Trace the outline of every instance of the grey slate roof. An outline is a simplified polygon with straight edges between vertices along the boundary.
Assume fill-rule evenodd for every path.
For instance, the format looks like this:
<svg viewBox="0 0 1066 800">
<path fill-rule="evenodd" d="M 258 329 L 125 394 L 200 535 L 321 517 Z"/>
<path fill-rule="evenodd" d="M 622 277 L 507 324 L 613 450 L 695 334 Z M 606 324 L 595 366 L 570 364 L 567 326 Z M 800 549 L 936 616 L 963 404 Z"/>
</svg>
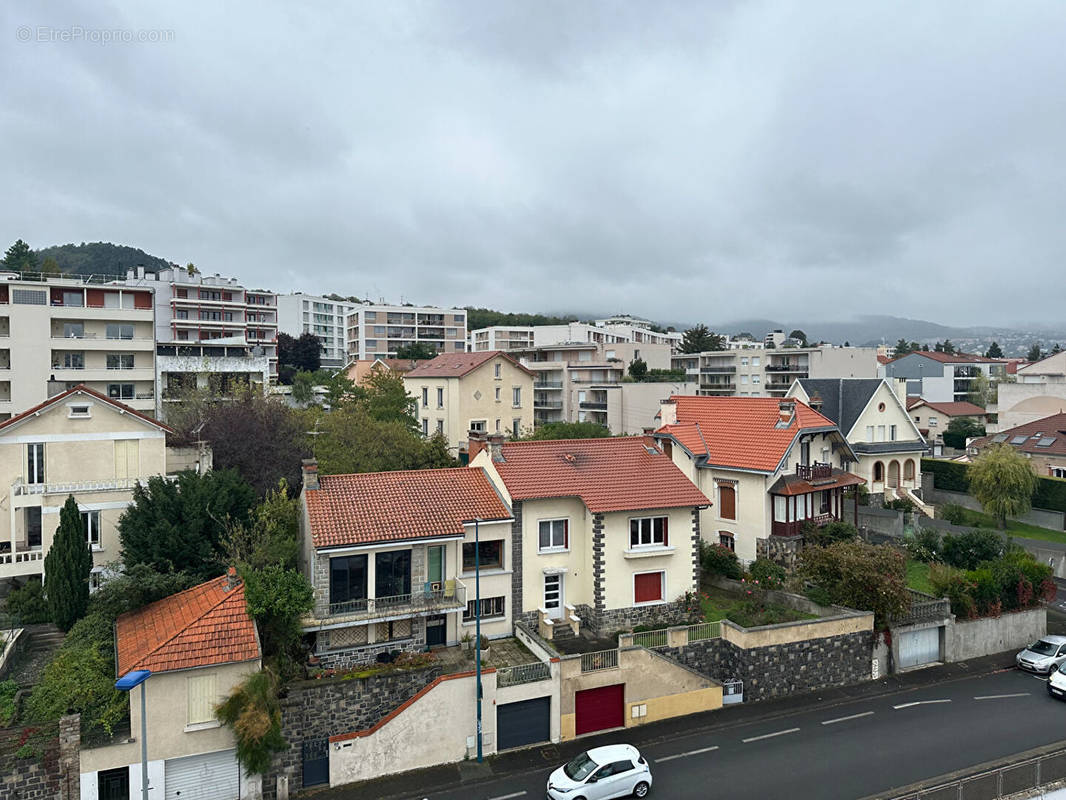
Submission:
<svg viewBox="0 0 1066 800">
<path fill-rule="evenodd" d="M 828 379 L 808 379 L 799 379 L 799 383 L 813 402 L 816 394 L 821 397 L 822 403 L 820 413 L 834 421 L 845 436 L 849 434 L 860 414 L 883 381 L 881 378 L 868 379 L 852 378 Z"/>
</svg>

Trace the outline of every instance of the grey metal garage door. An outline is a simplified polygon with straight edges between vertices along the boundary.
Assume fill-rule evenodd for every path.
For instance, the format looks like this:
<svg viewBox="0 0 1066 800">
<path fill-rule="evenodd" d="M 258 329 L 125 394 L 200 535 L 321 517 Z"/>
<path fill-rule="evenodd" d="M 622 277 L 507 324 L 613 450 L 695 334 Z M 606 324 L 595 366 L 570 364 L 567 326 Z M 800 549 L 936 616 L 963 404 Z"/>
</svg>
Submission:
<svg viewBox="0 0 1066 800">
<path fill-rule="evenodd" d="M 240 772 L 235 749 L 167 760 L 165 764 L 165 800 L 237 800 L 240 793 Z"/>
<path fill-rule="evenodd" d="M 904 668 L 937 662 L 940 660 L 940 627 L 932 627 L 918 630 L 904 632 L 899 635 L 899 667 Z"/>
<path fill-rule="evenodd" d="M 541 697 L 497 706 L 497 749 L 511 748 L 548 741 L 550 737 L 550 697 Z"/>
</svg>

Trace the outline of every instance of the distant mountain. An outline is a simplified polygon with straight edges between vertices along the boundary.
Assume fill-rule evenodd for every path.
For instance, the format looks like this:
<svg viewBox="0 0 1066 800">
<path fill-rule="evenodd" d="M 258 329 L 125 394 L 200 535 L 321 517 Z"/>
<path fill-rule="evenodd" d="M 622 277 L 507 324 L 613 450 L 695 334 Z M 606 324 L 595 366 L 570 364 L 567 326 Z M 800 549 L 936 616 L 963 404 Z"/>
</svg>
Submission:
<svg viewBox="0 0 1066 800">
<path fill-rule="evenodd" d="M 47 247 L 36 251 L 39 268 L 43 271 L 60 271 L 65 273 L 85 276 L 90 275 L 124 275 L 128 269 L 144 266 L 147 272 L 155 273 L 172 265 L 165 259 L 153 256 L 138 248 L 102 242 L 83 243 L 79 245 L 69 244 Z M 54 265 L 50 263 L 46 266 L 46 261 L 55 261 Z"/>
</svg>

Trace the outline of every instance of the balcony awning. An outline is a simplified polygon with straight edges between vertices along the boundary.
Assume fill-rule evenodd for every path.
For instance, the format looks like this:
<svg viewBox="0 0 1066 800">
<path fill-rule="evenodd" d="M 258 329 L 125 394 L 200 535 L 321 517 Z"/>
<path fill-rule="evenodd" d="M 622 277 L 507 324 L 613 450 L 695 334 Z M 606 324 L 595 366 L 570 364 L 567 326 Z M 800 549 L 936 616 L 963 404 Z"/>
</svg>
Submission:
<svg viewBox="0 0 1066 800">
<path fill-rule="evenodd" d="M 830 489 L 843 488 L 866 483 L 865 479 L 853 474 L 834 468 L 829 477 L 808 480 L 793 474 L 783 475 L 769 490 L 769 494 L 789 496 L 809 494 Z"/>
</svg>

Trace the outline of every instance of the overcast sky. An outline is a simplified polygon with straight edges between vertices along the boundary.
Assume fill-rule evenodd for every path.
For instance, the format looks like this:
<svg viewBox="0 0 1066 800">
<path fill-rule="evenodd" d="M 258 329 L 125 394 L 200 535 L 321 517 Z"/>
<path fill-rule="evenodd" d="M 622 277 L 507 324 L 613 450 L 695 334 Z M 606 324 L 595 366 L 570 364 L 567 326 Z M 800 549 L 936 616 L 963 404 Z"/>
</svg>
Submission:
<svg viewBox="0 0 1066 800">
<path fill-rule="evenodd" d="M 1062 320 L 1066 240 L 1066 3 L 674 2 L 379 2 L 323 3 L 4 3 L 0 9 L 0 238 L 4 247 L 19 236 L 34 245 L 109 240 L 267 288 L 516 310 L 624 311 L 664 320 L 717 322 L 746 317 L 800 319 L 879 312 L 962 325 Z M 115 29 L 161 42 L 94 42 Z"/>
</svg>

